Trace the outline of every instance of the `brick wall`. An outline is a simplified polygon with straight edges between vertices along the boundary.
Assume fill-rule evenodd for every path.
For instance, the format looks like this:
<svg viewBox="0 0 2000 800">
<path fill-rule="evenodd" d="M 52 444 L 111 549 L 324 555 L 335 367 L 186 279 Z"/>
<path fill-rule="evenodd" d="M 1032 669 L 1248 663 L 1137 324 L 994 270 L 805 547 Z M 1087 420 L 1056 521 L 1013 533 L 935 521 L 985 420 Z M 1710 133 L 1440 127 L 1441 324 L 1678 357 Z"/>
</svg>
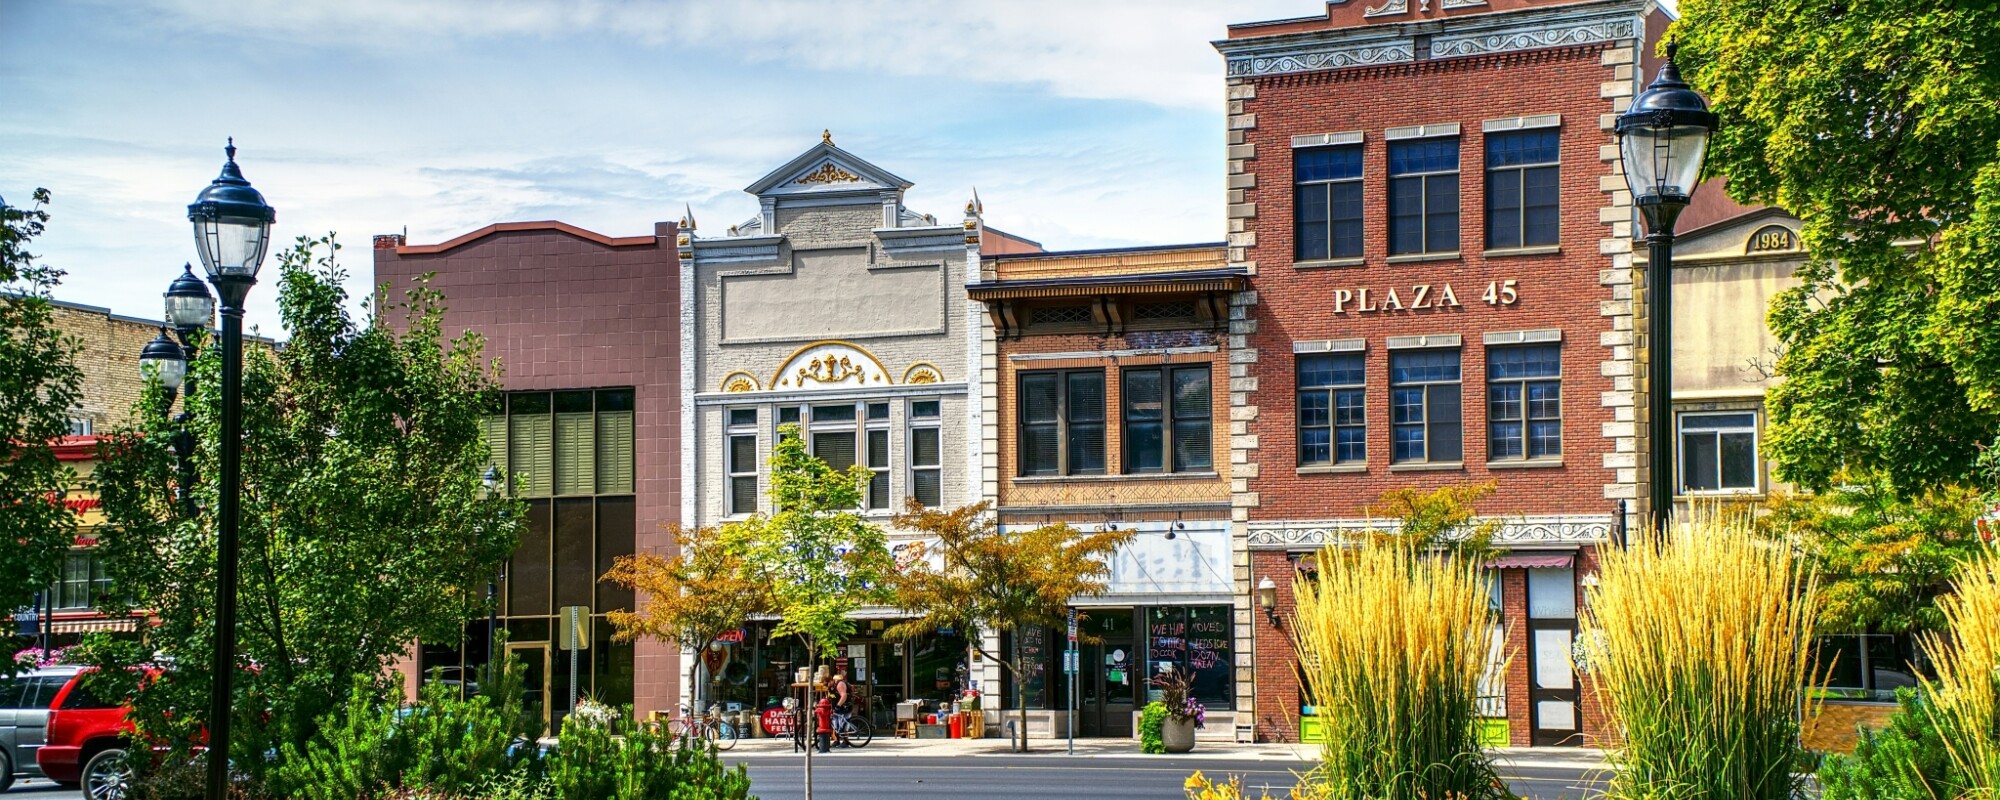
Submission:
<svg viewBox="0 0 2000 800">
<path fill-rule="evenodd" d="M 73 416 L 89 420 L 97 433 L 106 433 L 130 421 L 132 408 L 142 396 L 145 384 L 139 371 L 138 358 L 143 347 L 157 335 L 161 323 L 111 314 L 107 309 L 57 302 L 53 308 L 54 323 L 66 334 L 76 338 L 80 346 L 74 361 L 82 374 L 81 395 Z"/>
<path fill-rule="evenodd" d="M 489 228 L 439 246 L 410 247 L 398 237 L 376 237 L 374 283 L 387 283 L 398 297 L 421 273 L 436 273 L 430 285 L 444 294 L 448 310 L 443 331 L 449 338 L 469 329 L 486 337 L 485 355 L 497 359 L 504 373 L 499 381 L 508 390 L 548 390 L 630 386 L 635 388 L 635 487 L 637 511 L 636 547 L 639 552 L 661 552 L 671 546 L 662 524 L 678 520 L 680 505 L 680 429 L 678 264 L 673 223 L 659 223 L 652 236 L 610 239 L 558 223 L 511 223 Z M 655 710 L 673 710 L 678 698 L 679 648 L 644 638 L 635 647 L 635 709 L 640 718 Z"/>
</svg>

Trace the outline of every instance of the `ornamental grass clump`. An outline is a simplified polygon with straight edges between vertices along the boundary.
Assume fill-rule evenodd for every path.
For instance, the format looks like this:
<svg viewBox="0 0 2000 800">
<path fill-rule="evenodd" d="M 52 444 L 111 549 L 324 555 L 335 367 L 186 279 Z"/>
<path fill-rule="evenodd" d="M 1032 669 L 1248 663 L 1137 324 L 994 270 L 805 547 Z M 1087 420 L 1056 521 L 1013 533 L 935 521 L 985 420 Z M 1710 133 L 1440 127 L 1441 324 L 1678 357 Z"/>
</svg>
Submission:
<svg viewBox="0 0 2000 800">
<path fill-rule="evenodd" d="M 2000 798 L 2000 554 L 1988 553 L 1965 563 L 1954 585 L 1955 592 L 1940 599 L 1938 606 L 1947 624 L 1947 632 L 1925 636 L 1925 644 L 1937 676 L 1923 681 L 1928 711 L 1952 761 L 1966 781 L 1966 798 Z"/>
<path fill-rule="evenodd" d="M 1588 590 L 1584 624 L 1596 634 L 1583 637 L 1592 676 L 1619 740 L 1611 758 L 1615 773 L 1608 793 L 1615 798 L 1701 798 L 1705 800 L 1790 800 L 1800 789 L 1798 736 L 1803 686 L 1808 685 L 1808 653 L 1815 627 L 1815 578 L 1791 548 L 1756 535 L 1747 517 L 1714 513 L 1676 522 L 1664 538 L 1641 536 L 1626 549 L 1601 551 L 1597 586 Z"/>
<path fill-rule="evenodd" d="M 1378 800 L 1441 800 L 1448 797 L 1472 799 L 1502 797 L 1504 791 L 1479 743 L 1477 716 L 1480 679 L 1486 665 L 1489 632 L 1496 623 L 1488 604 L 1488 590 L 1476 564 L 1465 558 L 1383 539 L 1351 550 L 1328 548 L 1318 556 L 1318 577 L 1301 578 L 1295 585 L 1298 606 L 1290 624 L 1311 699 L 1327 731 L 1321 764 L 1311 778 L 1337 795 Z"/>
</svg>

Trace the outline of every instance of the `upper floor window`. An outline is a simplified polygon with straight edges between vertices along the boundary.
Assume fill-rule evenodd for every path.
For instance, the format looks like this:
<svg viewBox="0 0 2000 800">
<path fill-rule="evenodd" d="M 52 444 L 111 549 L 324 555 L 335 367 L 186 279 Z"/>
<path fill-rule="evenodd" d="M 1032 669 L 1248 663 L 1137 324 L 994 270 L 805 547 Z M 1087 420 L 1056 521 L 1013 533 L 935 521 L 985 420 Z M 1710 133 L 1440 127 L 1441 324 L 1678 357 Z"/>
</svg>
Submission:
<svg viewBox="0 0 2000 800">
<path fill-rule="evenodd" d="M 889 402 L 879 401 L 866 404 L 867 467 L 872 471 L 865 498 L 865 508 L 869 510 L 885 510 L 890 508 L 890 457 Z"/>
<path fill-rule="evenodd" d="M 728 409 L 728 428 L 726 438 L 726 466 L 729 488 L 727 513 L 734 515 L 752 514 L 757 510 L 759 461 L 758 456 L 757 413 L 755 408 Z"/>
<path fill-rule="evenodd" d="M 1455 138 L 1429 138 L 1389 142 L 1389 230 L 1391 255 L 1456 252 L 1459 248 L 1459 140 Z"/>
<path fill-rule="evenodd" d="M 1462 461 L 1461 354 L 1456 350 L 1410 350 L 1390 353 L 1390 379 L 1392 418 L 1393 461 L 1399 463 L 1453 463 Z"/>
<path fill-rule="evenodd" d="M 1491 348 L 1487 356 L 1488 390 L 1489 460 L 1556 458 L 1562 454 L 1561 415 L 1560 349 L 1557 344 Z"/>
<path fill-rule="evenodd" d="M 1758 481 L 1756 413 L 1751 411 L 1716 413 L 1684 413 L 1679 415 L 1681 478 L 1681 493 L 1688 494 L 1703 492 L 1725 492 L 1748 493 L 1758 491 Z"/>
<path fill-rule="evenodd" d="M 856 407 L 852 402 L 832 405 L 817 405 L 810 408 L 810 448 L 813 455 L 835 470 L 843 472 L 857 463 Z"/>
<path fill-rule="evenodd" d="M 630 388 L 508 393 L 495 395 L 490 415 L 482 420 L 482 432 L 489 447 L 489 465 L 512 477 L 512 491 L 521 496 L 628 494 L 633 491 L 634 439 L 634 392 Z"/>
<path fill-rule="evenodd" d="M 1301 465 L 1354 464 L 1364 463 L 1366 443 L 1364 357 L 1362 353 L 1300 355 L 1297 360 L 1299 411 L 1299 461 Z"/>
<path fill-rule="evenodd" d="M 942 505 L 941 488 L 941 425 L 940 400 L 914 400 L 910 404 L 909 455 L 910 481 L 909 496 L 925 507 L 936 507 Z"/>
<path fill-rule="evenodd" d="M 1486 248 L 1502 249 L 1554 245 L 1559 244 L 1559 131 L 1554 128 L 1486 134 Z"/>
<path fill-rule="evenodd" d="M 1210 368 L 1206 363 L 1200 365 L 1126 369 L 1123 374 L 1122 394 L 1123 406 L 1124 472 L 1131 473 L 1204 471 L 1213 470 L 1212 407 Z"/>
<path fill-rule="evenodd" d="M 1105 468 L 1105 391 L 1103 370 L 1023 372 L 1019 377 L 1018 417 L 1019 425 L 1018 447 L 1019 471 L 1023 476 L 1047 475 L 1103 474 Z"/>
<path fill-rule="evenodd" d="M 1302 261 L 1360 257 L 1363 253 L 1362 148 L 1358 145 L 1294 149 L 1295 259 Z"/>
</svg>

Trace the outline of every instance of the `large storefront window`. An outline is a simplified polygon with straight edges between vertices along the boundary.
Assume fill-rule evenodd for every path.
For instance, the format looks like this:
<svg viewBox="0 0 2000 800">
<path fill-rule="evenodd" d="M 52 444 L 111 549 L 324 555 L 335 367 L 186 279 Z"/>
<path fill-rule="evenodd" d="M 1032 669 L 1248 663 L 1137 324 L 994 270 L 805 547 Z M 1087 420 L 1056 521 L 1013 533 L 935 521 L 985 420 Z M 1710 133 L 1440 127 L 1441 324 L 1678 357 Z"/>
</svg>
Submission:
<svg viewBox="0 0 2000 800">
<path fill-rule="evenodd" d="M 1145 610 L 1149 674 L 1157 675 L 1171 668 L 1191 676 L 1191 694 L 1208 708 L 1228 708 L 1232 698 L 1231 627 L 1229 606 L 1195 606 L 1191 607 L 1156 607 Z M 1148 700 L 1159 699 L 1160 689 L 1148 688 Z"/>
<path fill-rule="evenodd" d="M 1820 687 L 1826 695 L 1856 699 L 1893 700 L 1895 689 L 1916 686 L 1920 675 L 1929 672 L 1912 635 L 1871 634 L 1867 635 L 1830 635 L 1817 638 L 1811 674 L 1821 676 Z"/>
<path fill-rule="evenodd" d="M 854 689 L 856 707 L 869 713 L 873 722 L 884 730 L 893 723 L 897 703 L 920 698 L 932 709 L 958 696 L 966 688 L 968 645 L 963 636 L 944 634 L 895 643 L 880 636 L 886 626 L 872 620 L 862 625 L 856 636 L 841 644 L 834 658 L 818 660 L 832 671 L 847 674 Z M 734 634 L 704 651 L 697 680 L 707 684 L 702 691 L 707 703 L 724 705 L 725 709 L 759 711 L 779 705 L 786 696 L 796 694 L 801 687 L 794 686 L 797 670 L 814 662 L 796 637 L 770 638 L 771 622 L 757 622 L 746 628 L 739 642 Z"/>
</svg>

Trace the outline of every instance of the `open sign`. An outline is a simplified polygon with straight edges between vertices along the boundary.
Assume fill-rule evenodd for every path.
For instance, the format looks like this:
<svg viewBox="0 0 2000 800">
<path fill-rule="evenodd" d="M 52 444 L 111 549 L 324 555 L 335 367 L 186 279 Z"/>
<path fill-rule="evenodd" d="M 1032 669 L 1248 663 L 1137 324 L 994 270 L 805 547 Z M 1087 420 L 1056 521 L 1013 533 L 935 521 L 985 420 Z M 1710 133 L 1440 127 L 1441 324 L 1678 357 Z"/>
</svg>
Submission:
<svg viewBox="0 0 2000 800">
<path fill-rule="evenodd" d="M 739 627 L 722 633 L 715 638 L 715 643 L 722 644 L 739 644 L 743 642 L 746 635 L 744 629 Z"/>
</svg>

